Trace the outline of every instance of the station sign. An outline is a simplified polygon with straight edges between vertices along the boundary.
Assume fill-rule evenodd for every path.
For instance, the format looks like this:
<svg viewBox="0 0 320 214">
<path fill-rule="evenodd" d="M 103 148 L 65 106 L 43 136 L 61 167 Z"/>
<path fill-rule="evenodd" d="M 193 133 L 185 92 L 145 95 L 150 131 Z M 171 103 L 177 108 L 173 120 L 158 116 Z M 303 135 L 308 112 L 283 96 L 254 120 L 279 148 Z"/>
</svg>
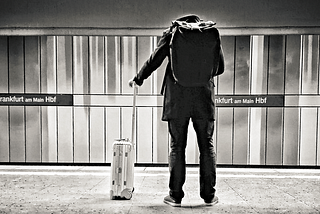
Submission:
<svg viewBox="0 0 320 214">
<path fill-rule="evenodd" d="M 216 95 L 215 98 L 215 103 L 217 107 L 284 107 L 284 95 L 224 95 Z"/>
<path fill-rule="evenodd" d="M 72 106 L 73 104 L 73 95 L 71 94 L 21 94 L 11 93 L 9 94 L 0 94 L 0 105 L 15 106 Z"/>
</svg>

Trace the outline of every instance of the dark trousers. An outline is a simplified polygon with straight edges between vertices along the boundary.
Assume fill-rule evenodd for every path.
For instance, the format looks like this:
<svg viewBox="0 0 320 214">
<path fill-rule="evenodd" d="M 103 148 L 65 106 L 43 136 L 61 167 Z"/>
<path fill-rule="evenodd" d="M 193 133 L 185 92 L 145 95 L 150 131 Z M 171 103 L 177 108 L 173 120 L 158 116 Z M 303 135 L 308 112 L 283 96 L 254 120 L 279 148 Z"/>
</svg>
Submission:
<svg viewBox="0 0 320 214">
<path fill-rule="evenodd" d="M 212 138 L 214 129 L 214 120 L 210 119 L 192 119 L 193 124 L 197 137 L 198 145 L 200 153 L 200 197 L 206 200 L 214 199 L 216 179 L 216 157 Z M 182 188 L 185 182 L 186 172 L 185 150 L 187 145 L 187 136 L 188 126 L 190 118 L 180 118 L 178 119 L 172 119 L 168 121 L 169 128 L 169 132 L 171 136 L 171 143 L 170 147 L 171 149 L 169 157 L 169 164 L 170 178 L 169 182 L 170 194 L 175 200 L 180 200 L 185 196 Z"/>
</svg>

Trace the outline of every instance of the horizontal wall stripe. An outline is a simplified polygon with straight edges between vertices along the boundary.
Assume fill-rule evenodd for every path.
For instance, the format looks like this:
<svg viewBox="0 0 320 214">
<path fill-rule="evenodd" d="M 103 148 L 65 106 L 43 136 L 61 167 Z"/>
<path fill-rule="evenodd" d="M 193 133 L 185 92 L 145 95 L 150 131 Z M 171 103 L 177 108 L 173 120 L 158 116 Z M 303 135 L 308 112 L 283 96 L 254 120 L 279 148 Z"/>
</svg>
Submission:
<svg viewBox="0 0 320 214">
<path fill-rule="evenodd" d="M 59 94 L 25 94 L 9 93 L 7 94 L 0 94 L 0 105 L 5 106 L 79 106 L 84 106 L 91 107 L 89 106 L 110 107 L 128 107 L 132 106 L 133 95 L 101 95 Z M 267 95 L 262 94 L 258 95 L 215 95 L 215 102 L 217 107 L 320 107 L 320 95 Z M 163 101 L 163 96 L 159 95 L 137 95 L 137 107 L 162 107 Z"/>
<path fill-rule="evenodd" d="M 286 96 L 278 95 L 215 95 L 216 106 L 219 107 L 320 107 L 320 95 L 284 95 Z M 128 107 L 132 106 L 132 95 L 74 95 L 74 106 L 94 106 L 117 107 L 119 106 Z M 163 96 L 157 95 L 137 95 L 137 107 L 162 107 L 163 100 Z"/>
<path fill-rule="evenodd" d="M 0 36 L 66 36 L 160 36 L 166 28 L 112 28 L 82 27 L 84 28 L 78 27 L 79 28 L 71 27 L 66 28 L 60 27 L 54 28 L 46 27 L 48 28 L 41 27 L 43 28 L 27 27 L 29 28 L 19 27 L 10 27 L 6 28 L 0 28 Z M 306 27 L 294 27 L 290 26 L 270 27 L 220 27 L 217 25 L 221 35 L 224 36 L 253 35 L 280 35 L 313 34 L 320 34 L 320 27 L 316 26 Z"/>
<path fill-rule="evenodd" d="M 133 102 L 133 96 L 131 95 L 74 95 L 74 106 L 94 106 L 115 107 L 128 107 L 132 106 Z M 136 106 L 139 107 L 161 107 L 163 98 L 162 96 L 151 95 L 149 96 L 137 96 L 136 102 Z"/>
<path fill-rule="evenodd" d="M 320 107 L 320 95 L 300 95 L 296 96 L 285 96 L 285 106 L 288 107 Z"/>
</svg>

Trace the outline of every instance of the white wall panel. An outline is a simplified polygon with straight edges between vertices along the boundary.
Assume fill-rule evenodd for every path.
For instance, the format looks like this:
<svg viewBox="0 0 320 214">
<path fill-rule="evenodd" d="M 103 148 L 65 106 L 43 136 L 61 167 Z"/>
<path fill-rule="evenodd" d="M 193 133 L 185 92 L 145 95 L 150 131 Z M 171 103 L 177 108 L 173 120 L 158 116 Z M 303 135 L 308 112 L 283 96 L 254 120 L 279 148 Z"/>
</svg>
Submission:
<svg viewBox="0 0 320 214">
<path fill-rule="evenodd" d="M 148 107 L 150 108 L 138 108 L 137 111 L 137 138 L 136 142 L 137 156 L 137 162 L 144 163 L 152 163 L 153 159 L 153 129 L 152 118 L 153 120 L 152 113 L 152 108 Z"/>
<path fill-rule="evenodd" d="M 57 107 L 45 107 L 43 108 L 47 108 L 47 115 L 43 115 L 43 117 L 47 117 L 48 122 L 45 127 L 48 129 L 47 133 L 48 138 L 47 139 L 45 138 L 43 142 L 43 148 L 42 152 L 43 158 L 43 162 L 58 162 L 58 122 L 59 124 L 58 117 L 58 112 Z"/>
<path fill-rule="evenodd" d="M 90 138 L 89 142 L 90 146 L 90 163 L 102 163 L 106 162 L 106 138 L 105 140 L 106 135 L 105 114 L 105 110 L 102 106 L 97 108 L 90 108 L 90 129 L 89 127 L 90 133 Z"/>
<path fill-rule="evenodd" d="M 137 44 L 136 37 L 122 37 L 121 40 L 121 59 L 120 63 L 121 69 L 121 83 L 122 91 L 120 91 L 124 94 L 131 93 L 132 95 L 133 91 L 131 87 L 130 89 L 128 82 L 135 76 L 137 68 L 137 47 L 136 49 Z"/>
<path fill-rule="evenodd" d="M 24 107 L 11 106 L 9 109 L 10 118 L 9 123 L 9 129 L 10 149 L 10 162 L 25 162 L 25 114 Z"/>
<path fill-rule="evenodd" d="M 267 127 L 266 154 L 266 164 L 269 165 L 282 165 L 283 145 L 283 112 L 281 108 L 268 108 L 267 111 Z"/>
<path fill-rule="evenodd" d="M 26 137 L 25 135 L 26 141 L 26 162 L 41 162 L 41 152 L 42 154 L 41 147 L 42 149 L 41 142 L 42 138 L 41 127 L 41 108 L 38 106 L 26 106 L 25 108 L 26 120 L 25 124 L 26 128 Z"/>
<path fill-rule="evenodd" d="M 304 94 L 318 94 L 319 92 L 319 40 L 319 36 L 317 35 L 303 35 L 302 38 L 302 46 L 303 50 L 302 59 L 302 92 Z"/>
<path fill-rule="evenodd" d="M 57 56 L 56 54 L 57 60 L 57 92 L 60 93 L 64 93 L 71 94 L 72 92 L 72 88 L 73 84 L 72 79 L 73 70 L 72 65 L 72 37 L 70 36 L 65 37 L 63 36 L 58 36 L 57 39 Z"/>
<path fill-rule="evenodd" d="M 234 111 L 234 137 L 233 142 L 234 140 L 233 157 L 233 164 L 244 164 L 244 165 L 248 164 L 249 150 L 249 120 L 250 118 L 249 113 L 249 109 L 247 108 L 235 108 Z"/>
<path fill-rule="evenodd" d="M 139 72 L 139 71 L 144 64 L 149 58 L 153 50 L 153 38 L 151 37 L 138 37 L 137 40 L 137 46 L 139 55 L 137 55 L 137 57 L 138 69 L 135 69 L 135 72 Z M 152 86 L 154 81 L 153 78 L 154 75 L 152 75 L 146 80 L 144 82 L 142 87 L 139 87 L 139 93 L 146 94 L 151 94 L 152 92 Z"/>
<path fill-rule="evenodd" d="M 289 108 L 284 110 L 284 138 L 283 159 L 283 164 L 286 165 L 299 165 L 299 156 L 300 134 L 300 109 L 298 108 Z"/>
<path fill-rule="evenodd" d="M 300 165 L 314 165 L 316 164 L 317 156 L 317 147 L 316 149 L 317 143 L 317 123 L 318 113 L 317 108 L 302 108 L 301 111 L 301 129 L 300 160 Z"/>
<path fill-rule="evenodd" d="M 9 136 L 9 126 L 8 107 L 6 106 L 0 106 L 0 127 L 2 127 L 0 130 L 0 162 L 8 162 L 10 161 L 9 157 L 10 159 L 9 153 L 10 155 Z"/>
<path fill-rule="evenodd" d="M 120 37 L 115 36 L 111 36 L 109 37 L 105 37 L 105 65 L 106 73 L 105 77 L 106 87 L 106 93 L 113 94 L 118 94 L 120 93 L 121 73 L 121 64 L 120 60 L 121 52 L 120 47 L 121 49 Z"/>
<path fill-rule="evenodd" d="M 3 162 L 9 162 L 9 124 L 8 111 L 9 107 L 5 106 L 0 106 L 0 128 L 1 126 L 0 133 L 0 161 Z M 3 93 L 7 93 L 8 91 L 8 47 L 7 43 L 8 39 L 7 37 L 0 37 L 0 76 L 1 74 L 0 83 L 0 92 Z"/>
<path fill-rule="evenodd" d="M 25 37 L 25 67 L 25 93 L 40 93 L 40 81 L 41 83 L 40 74 L 40 37 L 32 36 L 28 37 Z M 41 162 L 41 116 L 41 108 L 38 106 L 25 106 L 26 130 L 26 162 Z"/>
<path fill-rule="evenodd" d="M 90 93 L 93 94 L 103 94 L 105 91 L 105 68 L 104 64 L 105 50 L 104 37 L 102 36 L 90 36 L 89 39 L 89 63 L 90 85 Z"/>
<path fill-rule="evenodd" d="M 115 141 L 116 140 L 121 138 L 120 134 L 121 124 L 121 119 L 120 108 L 107 108 L 106 111 L 106 141 L 107 139 L 106 159 L 108 163 L 111 163 L 112 157 L 112 145 Z"/>
<path fill-rule="evenodd" d="M 3 93 L 3 92 L 6 93 L 8 92 L 8 56 L 8 37 L 4 36 L 0 36 L 0 65 L 1 63 L 0 70 L 1 77 L 0 80 L 0 92 Z"/>
<path fill-rule="evenodd" d="M 72 119 L 73 112 L 72 108 L 68 107 L 56 107 L 58 108 L 57 112 L 58 122 L 57 120 L 58 125 L 57 134 L 58 158 L 58 162 L 65 162 L 69 163 L 74 161 L 74 141 L 73 136 L 74 138 L 73 129 L 73 117 Z"/>
<path fill-rule="evenodd" d="M 217 127 L 216 131 L 217 137 L 217 162 L 221 164 L 232 164 L 233 158 L 232 156 L 233 152 L 233 109 L 231 108 L 219 108 L 217 114 L 218 112 L 217 119 Z"/>
<path fill-rule="evenodd" d="M 162 114 L 162 108 L 153 108 L 153 162 L 156 163 L 168 163 L 169 140 L 168 127 L 168 123 L 161 120 Z"/>
<path fill-rule="evenodd" d="M 74 143 L 73 147 L 74 151 L 74 162 L 87 163 L 89 162 L 90 149 L 89 132 L 89 111 L 87 107 L 77 107 L 79 108 L 74 108 L 73 123 Z"/>
</svg>

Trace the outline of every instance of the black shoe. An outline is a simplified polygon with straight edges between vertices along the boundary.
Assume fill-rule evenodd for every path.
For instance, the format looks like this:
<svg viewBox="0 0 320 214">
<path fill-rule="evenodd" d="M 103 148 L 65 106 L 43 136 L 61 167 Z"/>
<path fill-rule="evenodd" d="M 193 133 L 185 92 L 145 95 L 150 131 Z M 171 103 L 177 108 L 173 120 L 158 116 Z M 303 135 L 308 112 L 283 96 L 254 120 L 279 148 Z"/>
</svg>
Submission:
<svg viewBox="0 0 320 214">
<path fill-rule="evenodd" d="M 219 201 L 218 197 L 216 196 L 210 201 L 205 200 L 205 205 L 208 206 L 212 206 L 218 203 Z"/>
<path fill-rule="evenodd" d="M 178 201 L 174 199 L 169 195 L 164 198 L 164 203 L 165 203 L 174 207 L 181 207 L 181 201 Z"/>
</svg>

